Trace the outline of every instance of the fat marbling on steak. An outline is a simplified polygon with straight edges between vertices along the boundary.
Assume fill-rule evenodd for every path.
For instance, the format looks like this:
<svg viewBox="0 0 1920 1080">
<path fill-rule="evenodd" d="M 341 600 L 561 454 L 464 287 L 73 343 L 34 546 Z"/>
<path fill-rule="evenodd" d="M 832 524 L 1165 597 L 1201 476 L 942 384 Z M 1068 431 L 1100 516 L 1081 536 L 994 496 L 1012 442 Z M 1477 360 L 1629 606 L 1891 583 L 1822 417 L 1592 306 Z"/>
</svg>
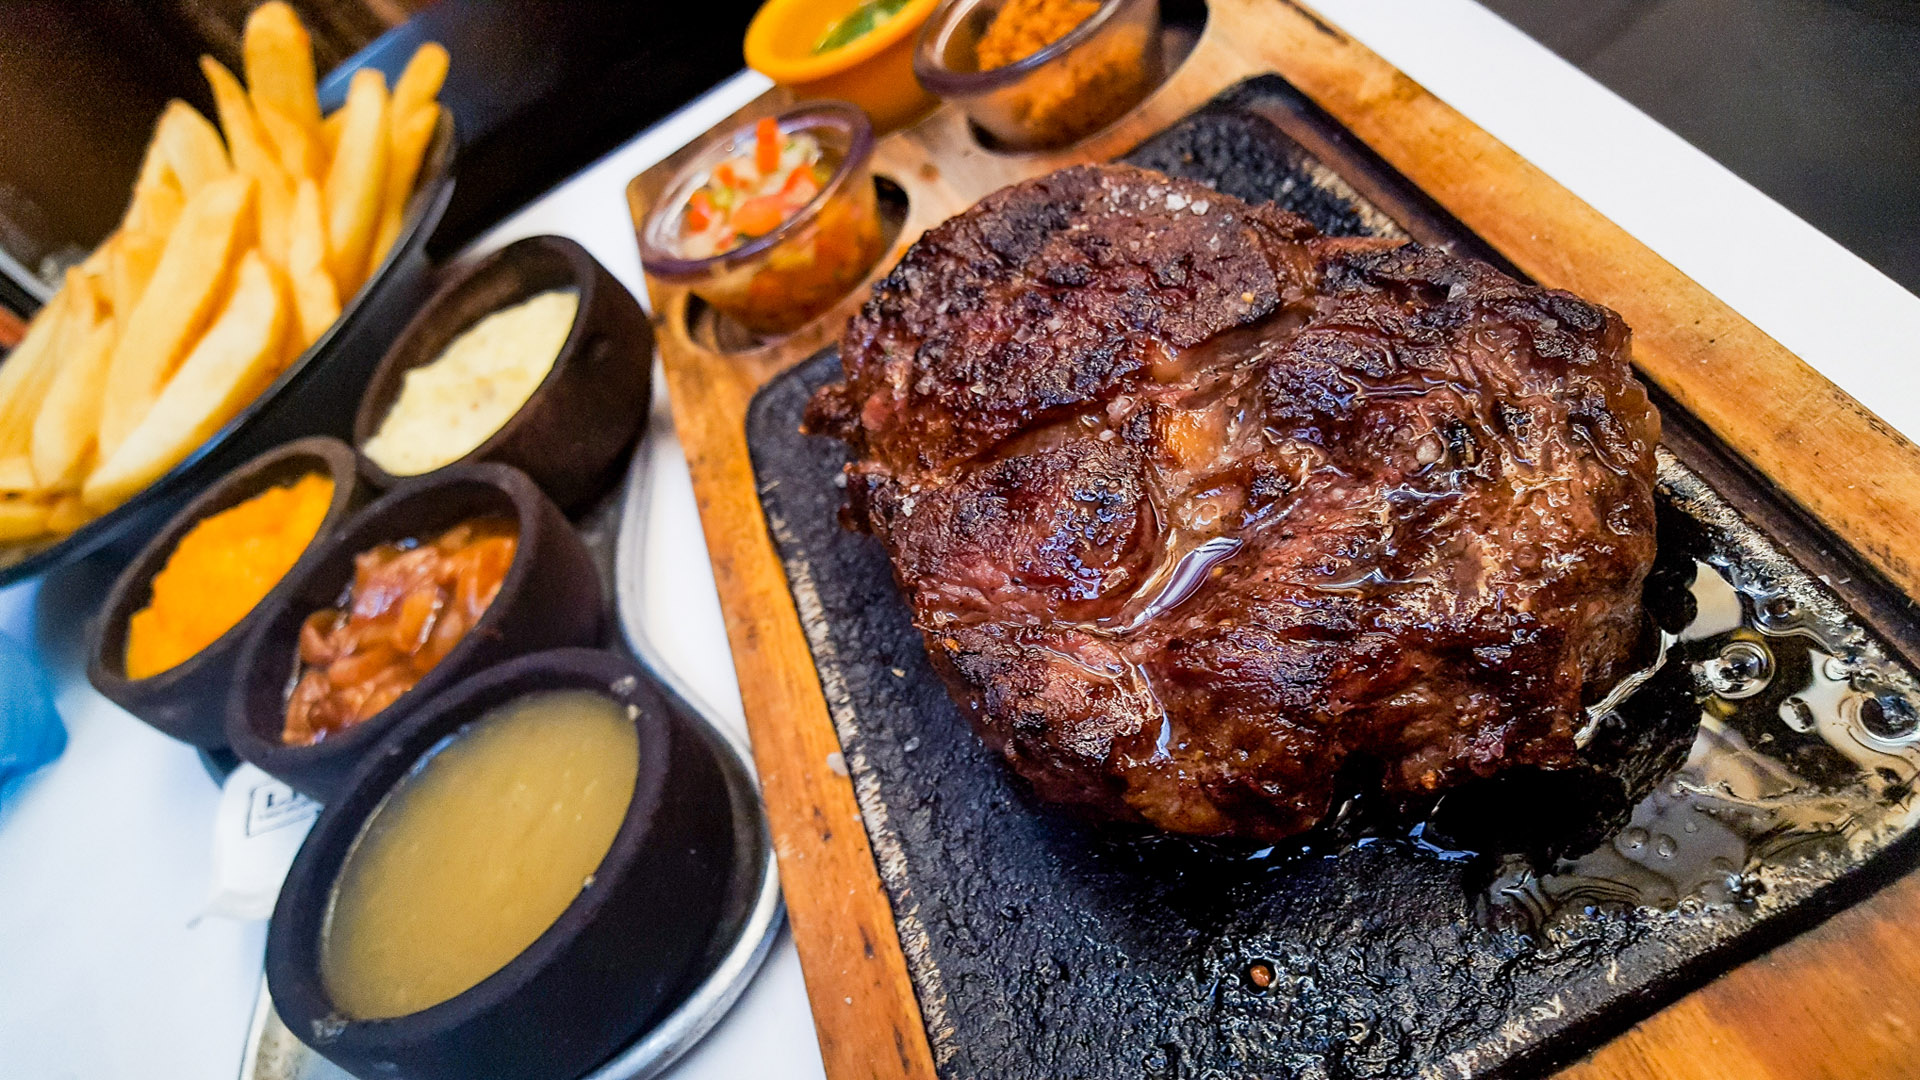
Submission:
<svg viewBox="0 0 1920 1080">
<path fill-rule="evenodd" d="M 1336 773 L 1356 755 L 1379 764 L 1387 791 L 1417 795 L 1517 765 L 1569 766 L 1585 703 L 1616 675 L 1641 630 L 1640 588 L 1654 556 L 1653 453 L 1660 421 L 1627 363 L 1628 330 L 1613 313 L 1569 294 L 1522 285 L 1488 266 L 1410 244 L 1324 237 L 1300 218 L 1137 168 L 1074 167 L 999 191 L 917 241 L 849 325 L 841 345 L 845 382 L 822 389 L 808 407 L 807 427 L 851 444 L 846 520 L 883 541 L 935 663 L 981 734 L 1043 798 L 1182 834 L 1277 839 L 1313 826 L 1328 810 Z"/>
</svg>

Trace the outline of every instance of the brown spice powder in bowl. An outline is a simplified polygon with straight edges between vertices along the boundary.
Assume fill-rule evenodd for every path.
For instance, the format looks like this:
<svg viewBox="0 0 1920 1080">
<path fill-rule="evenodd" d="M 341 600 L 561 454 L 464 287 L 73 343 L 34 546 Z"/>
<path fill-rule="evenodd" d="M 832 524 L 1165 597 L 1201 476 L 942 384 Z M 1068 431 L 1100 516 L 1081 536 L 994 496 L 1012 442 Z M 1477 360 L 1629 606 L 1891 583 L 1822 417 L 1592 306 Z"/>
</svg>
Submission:
<svg viewBox="0 0 1920 1080">
<path fill-rule="evenodd" d="M 997 69 L 1021 60 L 1060 39 L 1096 12 L 1100 6 L 1099 0 L 1009 0 L 995 16 L 976 48 L 979 69 L 983 71 Z"/>
</svg>

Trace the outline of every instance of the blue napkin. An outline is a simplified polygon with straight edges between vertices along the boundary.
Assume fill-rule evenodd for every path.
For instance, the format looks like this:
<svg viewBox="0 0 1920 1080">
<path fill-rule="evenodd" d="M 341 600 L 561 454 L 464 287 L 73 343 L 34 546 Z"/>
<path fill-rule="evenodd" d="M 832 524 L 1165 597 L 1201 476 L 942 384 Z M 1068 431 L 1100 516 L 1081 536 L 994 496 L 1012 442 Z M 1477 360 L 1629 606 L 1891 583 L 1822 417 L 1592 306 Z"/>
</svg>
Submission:
<svg viewBox="0 0 1920 1080">
<path fill-rule="evenodd" d="M 57 758 L 66 746 L 67 732 L 54 706 L 51 685 L 30 650 L 10 637 L 0 633 L 0 803 L 4 803 L 21 778 Z"/>
</svg>

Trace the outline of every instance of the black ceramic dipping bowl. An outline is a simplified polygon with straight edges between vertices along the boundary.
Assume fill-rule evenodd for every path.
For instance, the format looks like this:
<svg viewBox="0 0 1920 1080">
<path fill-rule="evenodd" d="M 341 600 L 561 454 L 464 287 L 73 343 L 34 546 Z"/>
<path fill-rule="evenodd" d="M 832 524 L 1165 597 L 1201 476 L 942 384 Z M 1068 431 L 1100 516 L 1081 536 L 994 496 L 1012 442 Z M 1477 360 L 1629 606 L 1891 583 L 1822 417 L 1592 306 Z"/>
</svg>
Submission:
<svg viewBox="0 0 1920 1080">
<path fill-rule="evenodd" d="M 256 612 L 225 709 L 226 737 L 238 756 L 323 803 L 333 802 L 352 767 L 395 725 L 465 677 L 523 654 L 562 646 L 599 644 L 604 621 L 602 584 L 590 554 L 562 513 L 524 473 L 500 464 L 477 464 L 447 468 L 399 485 L 346 522 L 326 543 L 317 560 L 286 582 L 286 588 Z M 282 739 L 287 697 L 297 668 L 297 643 L 303 621 L 316 610 L 337 606 L 353 579 L 355 556 L 381 543 L 430 538 L 464 521 L 483 515 L 515 519 L 519 531 L 516 555 L 493 601 L 457 645 L 409 691 L 371 718 L 309 746 L 287 745 Z"/>
<path fill-rule="evenodd" d="M 735 854 L 733 817 L 724 775 L 698 720 L 681 710 L 631 660 L 595 650 L 563 649 L 519 658 L 467 681 L 389 731 L 346 780 L 341 796 L 321 813 L 284 882 L 269 930 L 265 965 L 273 1004 L 291 1031 L 321 1054 L 359 1077 L 404 1076 L 414 1080 L 575 1080 L 612 1056 L 670 1010 L 692 983 L 721 913 Z M 407 1016 L 378 1020 L 352 1020 L 335 1012 L 318 972 L 333 885 L 365 821 L 394 786 L 443 740 L 483 714 L 533 691 L 586 688 L 631 705 L 640 748 L 634 796 L 608 853 L 585 888 L 552 926 L 506 966 L 450 1000 Z"/>
<path fill-rule="evenodd" d="M 227 474 L 167 522 L 118 577 L 88 631 L 87 672 L 90 683 L 106 697 L 165 734 L 205 749 L 226 748 L 224 706 L 248 631 L 297 578 L 322 557 L 328 536 L 367 499 L 368 489 L 357 474 L 355 451 L 335 438 L 313 437 L 297 440 L 255 458 Z M 204 519 L 238 505 L 273 486 L 291 483 L 315 472 L 327 474 L 334 484 L 332 501 L 312 541 L 278 584 L 238 623 L 180 665 L 142 679 L 129 679 L 124 670 L 130 617 L 150 603 L 152 582 L 187 532 Z"/>
<path fill-rule="evenodd" d="M 452 465 L 493 460 L 525 471 L 562 507 L 573 511 L 605 490 L 623 472 L 631 449 L 646 426 L 650 405 L 653 339 L 650 321 L 633 296 L 579 244 L 559 236 L 537 236 L 519 240 L 472 265 L 437 291 L 392 345 L 364 391 L 354 425 L 354 445 L 361 448 L 376 433 L 400 395 L 407 372 L 436 360 L 454 339 L 489 314 L 553 289 L 577 289 L 579 311 L 550 371 L 519 410 L 482 443 Z M 402 480 L 362 457 L 368 477 L 386 488 Z"/>
</svg>

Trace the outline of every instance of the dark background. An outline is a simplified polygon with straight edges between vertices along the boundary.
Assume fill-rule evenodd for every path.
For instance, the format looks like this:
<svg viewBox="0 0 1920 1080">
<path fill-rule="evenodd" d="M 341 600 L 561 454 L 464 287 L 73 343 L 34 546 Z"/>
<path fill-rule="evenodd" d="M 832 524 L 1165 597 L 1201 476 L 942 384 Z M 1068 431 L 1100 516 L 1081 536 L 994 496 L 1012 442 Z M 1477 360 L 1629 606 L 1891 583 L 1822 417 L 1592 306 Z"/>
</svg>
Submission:
<svg viewBox="0 0 1920 1080">
<path fill-rule="evenodd" d="M 1915 0 L 1481 0 L 1489 7 L 1908 288 L 1920 293 L 1920 3 Z"/>
</svg>

